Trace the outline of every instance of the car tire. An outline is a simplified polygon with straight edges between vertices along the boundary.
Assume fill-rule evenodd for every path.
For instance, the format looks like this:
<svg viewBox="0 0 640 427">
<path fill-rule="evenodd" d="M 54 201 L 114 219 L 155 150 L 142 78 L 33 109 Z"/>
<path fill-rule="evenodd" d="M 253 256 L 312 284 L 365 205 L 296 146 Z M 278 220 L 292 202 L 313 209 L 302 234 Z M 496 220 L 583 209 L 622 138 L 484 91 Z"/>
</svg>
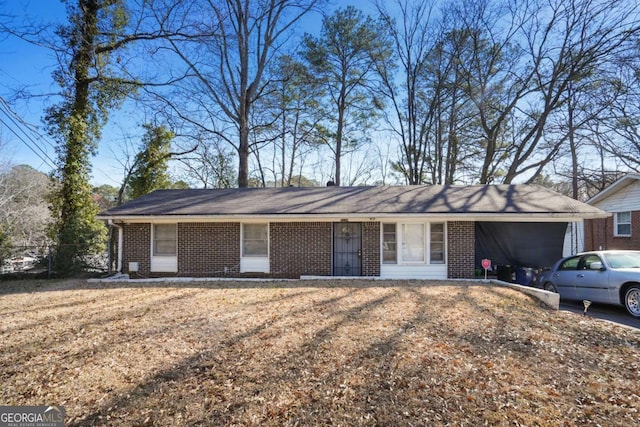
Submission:
<svg viewBox="0 0 640 427">
<path fill-rule="evenodd" d="M 640 318 L 640 286 L 634 285 L 626 290 L 624 299 L 624 303 L 627 310 L 630 315 L 634 317 Z"/>
<path fill-rule="evenodd" d="M 544 289 L 547 291 L 555 293 L 558 293 L 556 286 L 552 283 L 550 282 L 546 282 L 544 285 Z"/>
</svg>

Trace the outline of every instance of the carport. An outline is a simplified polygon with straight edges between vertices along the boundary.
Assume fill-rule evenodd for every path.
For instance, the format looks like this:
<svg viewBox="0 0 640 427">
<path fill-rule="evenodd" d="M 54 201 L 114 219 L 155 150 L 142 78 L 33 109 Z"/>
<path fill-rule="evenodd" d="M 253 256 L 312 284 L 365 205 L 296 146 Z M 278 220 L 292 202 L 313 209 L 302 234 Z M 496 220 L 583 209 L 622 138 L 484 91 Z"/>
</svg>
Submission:
<svg viewBox="0 0 640 427">
<path fill-rule="evenodd" d="M 516 282 L 526 285 L 530 283 L 535 270 L 550 266 L 563 255 L 563 246 L 568 222 L 487 222 L 477 221 L 475 227 L 475 262 L 476 268 L 481 268 L 481 259 L 489 258 L 496 270 L 498 279 L 511 281 L 514 273 Z"/>
</svg>

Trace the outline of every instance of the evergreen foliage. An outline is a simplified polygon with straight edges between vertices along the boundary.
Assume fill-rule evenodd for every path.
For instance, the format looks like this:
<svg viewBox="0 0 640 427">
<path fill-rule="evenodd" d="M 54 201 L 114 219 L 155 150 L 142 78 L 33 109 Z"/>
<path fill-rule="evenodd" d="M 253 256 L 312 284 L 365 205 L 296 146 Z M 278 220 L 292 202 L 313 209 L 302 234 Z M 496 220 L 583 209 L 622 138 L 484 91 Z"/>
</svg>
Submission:
<svg viewBox="0 0 640 427">
<path fill-rule="evenodd" d="M 62 91 L 62 101 L 48 109 L 46 119 L 49 134 L 57 140 L 58 166 L 52 177 L 59 183 L 49 198 L 53 221 L 49 233 L 55 247 L 54 268 L 58 275 L 69 275 L 79 271 L 84 267 L 86 257 L 104 249 L 106 234 L 106 226 L 95 218 L 100 209 L 94 201 L 92 189 L 89 183 L 91 168 L 90 156 L 94 153 L 110 109 L 120 104 L 132 86 L 125 84 L 118 78 L 110 78 L 110 55 L 114 50 L 115 35 L 126 25 L 126 15 L 122 0 L 79 0 L 77 5 L 68 4 L 69 25 L 60 27 L 57 32 L 64 45 L 64 49 L 60 49 L 60 68 L 53 74 Z"/>
<path fill-rule="evenodd" d="M 149 193 L 155 190 L 172 188 L 171 178 L 168 171 L 168 162 L 171 157 L 171 144 L 174 134 L 163 126 L 156 127 L 148 124 L 143 126 L 146 130 L 142 143 L 142 149 L 138 154 L 134 162 L 136 166 L 131 176 L 129 189 L 131 198 L 136 198 Z"/>
<path fill-rule="evenodd" d="M 324 19 L 320 36 L 316 37 L 306 34 L 303 43 L 303 54 L 311 71 L 318 83 L 326 88 L 325 104 L 320 106 L 318 110 L 324 120 L 316 126 L 319 138 L 325 140 L 333 152 L 335 161 L 335 185 L 341 185 L 341 159 L 344 152 L 358 148 L 363 142 L 367 141 L 366 132 L 383 108 L 382 100 L 376 96 L 377 77 L 376 70 L 379 65 L 388 60 L 391 54 L 391 45 L 383 35 L 381 23 L 364 14 L 353 6 L 349 6 Z"/>
</svg>

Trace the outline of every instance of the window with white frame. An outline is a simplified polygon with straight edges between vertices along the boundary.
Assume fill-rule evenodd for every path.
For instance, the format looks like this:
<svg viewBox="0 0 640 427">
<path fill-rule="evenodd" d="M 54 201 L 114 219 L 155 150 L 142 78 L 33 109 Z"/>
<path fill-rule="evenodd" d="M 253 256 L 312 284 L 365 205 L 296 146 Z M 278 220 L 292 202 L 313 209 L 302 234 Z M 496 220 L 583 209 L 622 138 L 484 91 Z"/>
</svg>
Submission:
<svg viewBox="0 0 640 427">
<path fill-rule="evenodd" d="M 444 223 L 430 223 L 430 264 L 441 264 L 445 263 L 445 228 Z"/>
<path fill-rule="evenodd" d="M 242 243 L 242 257 L 268 257 L 268 224 L 243 224 Z"/>
<path fill-rule="evenodd" d="M 383 225 L 383 264 L 397 264 L 397 247 L 396 224 L 394 223 L 387 223 Z"/>
<path fill-rule="evenodd" d="M 446 260 L 446 242 L 445 223 L 382 223 L 382 264 L 444 264 Z"/>
<path fill-rule="evenodd" d="M 407 223 L 401 224 L 402 234 L 402 261 L 408 263 L 425 263 L 425 237 L 424 224 L 420 223 Z"/>
<path fill-rule="evenodd" d="M 153 256 L 176 256 L 177 252 L 177 224 L 154 224 L 153 233 Z"/>
<path fill-rule="evenodd" d="M 631 236 L 631 212 L 627 211 L 628 212 L 619 212 L 615 213 L 615 236 Z"/>
</svg>

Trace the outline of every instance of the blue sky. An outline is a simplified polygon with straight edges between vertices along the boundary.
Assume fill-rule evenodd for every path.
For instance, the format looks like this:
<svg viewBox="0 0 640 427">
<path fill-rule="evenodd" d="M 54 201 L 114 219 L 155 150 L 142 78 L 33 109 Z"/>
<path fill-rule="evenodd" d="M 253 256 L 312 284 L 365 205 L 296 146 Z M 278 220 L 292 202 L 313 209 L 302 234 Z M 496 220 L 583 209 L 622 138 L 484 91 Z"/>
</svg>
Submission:
<svg viewBox="0 0 640 427">
<path fill-rule="evenodd" d="M 28 164 L 44 172 L 49 172 L 51 168 L 51 159 L 55 160 L 54 144 L 47 138 L 39 138 L 38 135 L 43 135 L 41 117 L 43 116 L 44 98 L 40 97 L 29 100 L 13 100 L 13 91 L 18 88 L 23 88 L 34 94 L 46 94 L 56 90 L 50 77 L 55 65 L 55 59 L 49 50 L 29 44 L 14 37 L 1 36 L 0 41 L 0 95 L 9 103 L 9 107 L 23 120 L 37 128 L 33 132 L 16 123 L 19 119 L 7 115 L 6 104 L 0 107 L 4 107 L 0 112 L 0 137 L 3 144 L 0 150 L 0 163 L 21 164 Z M 0 0 L 0 15 L 3 20 L 13 16 L 18 23 L 26 13 L 40 20 L 60 21 L 66 18 L 64 6 L 57 1 L 45 0 L 30 0 L 25 2 L 13 0 Z M 34 149 L 29 150 L 27 143 Z"/>
<path fill-rule="evenodd" d="M 53 83 L 51 75 L 56 66 L 56 59 L 51 51 L 43 47 L 34 46 L 15 37 L 0 34 L 0 95 L 7 103 L 0 103 L 0 166 L 9 165 L 26 164 L 46 173 L 50 172 L 56 159 L 55 146 L 51 139 L 47 137 L 43 127 L 42 118 L 48 103 L 55 102 L 43 96 L 27 99 L 14 100 L 14 96 L 16 88 L 23 88 L 31 94 L 44 95 L 57 92 L 59 88 Z M 126 110 L 126 104 L 125 109 L 113 112 L 103 133 L 97 156 L 92 159 L 92 185 L 108 184 L 119 187 L 123 177 L 123 160 L 126 156 L 124 147 L 138 144 L 140 139 L 132 140 L 130 135 L 141 136 L 140 124 L 132 121 L 133 114 Z M 66 6 L 57 0 L 0 0 L 0 19 L 5 20 L 9 17 L 17 24 L 23 21 L 27 15 L 37 22 L 54 24 L 66 22 Z M 343 7 L 347 4 L 353 4 L 362 9 L 371 12 L 373 3 L 364 0 L 332 0 L 334 4 Z M 307 18 L 303 27 L 305 31 L 310 31 L 314 27 L 320 28 L 321 17 L 315 16 Z M 31 126 L 26 127 L 16 123 L 21 119 Z M 7 106 L 18 118 L 7 115 Z"/>
<path fill-rule="evenodd" d="M 0 34 L 0 95 L 8 104 L 0 103 L 0 164 L 27 164 L 45 173 L 50 172 L 56 159 L 54 144 L 47 136 L 43 128 L 42 118 L 48 102 L 54 102 L 43 96 L 28 99 L 14 100 L 15 88 L 23 88 L 32 94 L 45 95 L 59 91 L 51 77 L 57 62 L 50 50 L 32 45 L 16 38 Z M 98 149 L 98 155 L 92 159 L 93 185 L 106 184 L 119 186 L 122 179 L 125 140 L 132 134 L 131 129 L 140 129 L 139 123 L 132 123 L 130 113 L 125 110 L 114 113 L 103 133 L 103 140 Z M 16 23 L 22 22 L 25 16 L 29 16 L 37 22 L 45 22 L 54 24 L 66 22 L 66 6 L 57 0 L 0 0 L 0 19 L 6 20 L 11 16 Z M 340 6 L 354 4 L 365 10 L 372 6 L 364 0 L 337 1 Z M 20 118 L 32 127 L 30 129 L 17 123 Z M 19 118 L 11 117 L 6 110 L 7 105 Z M 313 17 L 313 23 L 319 27 L 320 17 Z M 137 145 L 137 141 L 129 141 L 129 145 Z M 310 29 L 308 24 L 304 30 Z"/>
</svg>

